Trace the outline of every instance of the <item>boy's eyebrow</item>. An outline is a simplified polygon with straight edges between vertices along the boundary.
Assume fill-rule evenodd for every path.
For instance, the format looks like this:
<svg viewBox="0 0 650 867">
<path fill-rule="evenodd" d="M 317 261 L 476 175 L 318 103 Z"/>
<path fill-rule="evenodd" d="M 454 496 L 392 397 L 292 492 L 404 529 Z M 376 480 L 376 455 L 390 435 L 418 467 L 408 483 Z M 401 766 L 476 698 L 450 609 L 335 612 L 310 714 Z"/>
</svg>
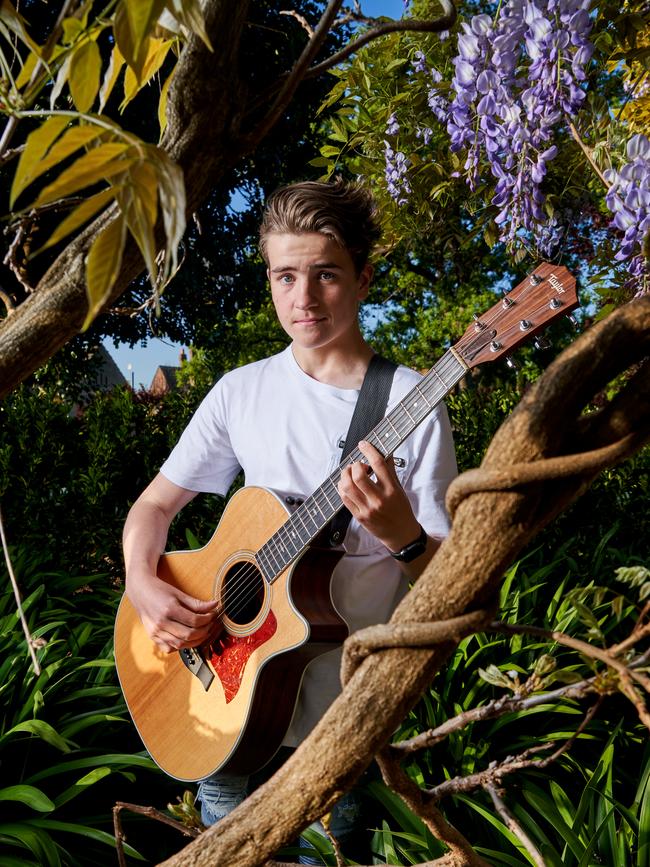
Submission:
<svg viewBox="0 0 650 867">
<path fill-rule="evenodd" d="M 335 263 L 329 262 L 324 262 L 322 263 L 315 263 L 309 266 L 309 270 L 319 269 L 342 270 L 341 266 Z M 271 273 L 284 273 L 282 272 L 297 270 L 296 266 L 288 265 L 269 269 Z"/>
</svg>

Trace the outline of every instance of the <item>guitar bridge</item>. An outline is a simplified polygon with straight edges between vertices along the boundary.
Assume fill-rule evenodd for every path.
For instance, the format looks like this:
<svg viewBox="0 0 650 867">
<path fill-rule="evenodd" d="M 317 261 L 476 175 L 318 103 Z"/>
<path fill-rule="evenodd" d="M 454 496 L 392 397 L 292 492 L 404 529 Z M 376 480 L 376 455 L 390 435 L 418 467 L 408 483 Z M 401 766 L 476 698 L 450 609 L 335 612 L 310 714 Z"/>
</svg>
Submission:
<svg viewBox="0 0 650 867">
<path fill-rule="evenodd" d="M 214 675 L 202 655 L 198 648 L 184 648 L 179 651 L 180 657 L 184 665 L 192 674 L 198 678 L 206 691 L 208 690 L 211 684 L 214 679 Z"/>
</svg>

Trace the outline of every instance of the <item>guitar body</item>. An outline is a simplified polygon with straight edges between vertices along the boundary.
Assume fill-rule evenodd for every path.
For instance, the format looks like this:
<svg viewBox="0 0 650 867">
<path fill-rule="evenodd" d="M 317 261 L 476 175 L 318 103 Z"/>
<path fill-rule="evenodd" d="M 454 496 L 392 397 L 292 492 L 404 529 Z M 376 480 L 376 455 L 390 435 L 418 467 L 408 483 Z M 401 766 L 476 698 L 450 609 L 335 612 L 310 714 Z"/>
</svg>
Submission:
<svg viewBox="0 0 650 867">
<path fill-rule="evenodd" d="M 131 715 L 148 752 L 165 773 L 180 780 L 195 781 L 221 770 L 248 774 L 267 763 L 279 748 L 291 721 L 305 667 L 315 657 L 336 648 L 348 635 L 348 628 L 332 604 L 330 593 L 330 574 L 343 553 L 329 549 L 309 548 L 271 583 L 266 581 L 257 567 L 253 555 L 287 519 L 287 508 L 273 493 L 259 487 L 242 488 L 232 497 L 210 542 L 199 550 L 165 553 L 159 561 L 158 576 L 191 595 L 200 599 L 219 598 L 222 603 L 224 632 L 209 646 L 166 654 L 151 641 L 126 594 L 121 601 L 116 618 L 115 653 L 118 676 Z"/>
</svg>

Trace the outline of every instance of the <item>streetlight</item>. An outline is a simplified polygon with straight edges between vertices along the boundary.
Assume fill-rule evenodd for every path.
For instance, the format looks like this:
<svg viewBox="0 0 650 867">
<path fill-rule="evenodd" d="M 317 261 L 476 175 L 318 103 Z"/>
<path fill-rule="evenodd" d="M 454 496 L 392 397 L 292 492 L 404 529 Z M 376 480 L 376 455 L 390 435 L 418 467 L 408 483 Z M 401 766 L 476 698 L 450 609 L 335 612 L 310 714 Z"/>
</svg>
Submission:
<svg viewBox="0 0 650 867">
<path fill-rule="evenodd" d="M 132 363 L 128 363 L 127 366 L 127 370 L 130 371 L 131 379 L 131 386 L 133 391 L 135 391 L 134 382 L 134 371 Z"/>
</svg>

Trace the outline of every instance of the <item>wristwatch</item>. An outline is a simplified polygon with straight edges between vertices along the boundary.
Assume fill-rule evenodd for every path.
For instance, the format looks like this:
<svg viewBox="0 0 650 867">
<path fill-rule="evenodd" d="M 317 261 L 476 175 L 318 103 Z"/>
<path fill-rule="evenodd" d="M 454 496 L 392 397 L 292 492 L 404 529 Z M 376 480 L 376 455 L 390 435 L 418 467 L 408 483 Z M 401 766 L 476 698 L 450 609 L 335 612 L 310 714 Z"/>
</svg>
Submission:
<svg viewBox="0 0 650 867">
<path fill-rule="evenodd" d="M 428 538 L 426 531 L 421 526 L 421 531 L 418 538 L 405 546 L 397 552 L 391 552 L 391 556 L 395 559 L 399 561 L 408 563 L 414 560 L 425 552 L 427 544 Z"/>
</svg>

